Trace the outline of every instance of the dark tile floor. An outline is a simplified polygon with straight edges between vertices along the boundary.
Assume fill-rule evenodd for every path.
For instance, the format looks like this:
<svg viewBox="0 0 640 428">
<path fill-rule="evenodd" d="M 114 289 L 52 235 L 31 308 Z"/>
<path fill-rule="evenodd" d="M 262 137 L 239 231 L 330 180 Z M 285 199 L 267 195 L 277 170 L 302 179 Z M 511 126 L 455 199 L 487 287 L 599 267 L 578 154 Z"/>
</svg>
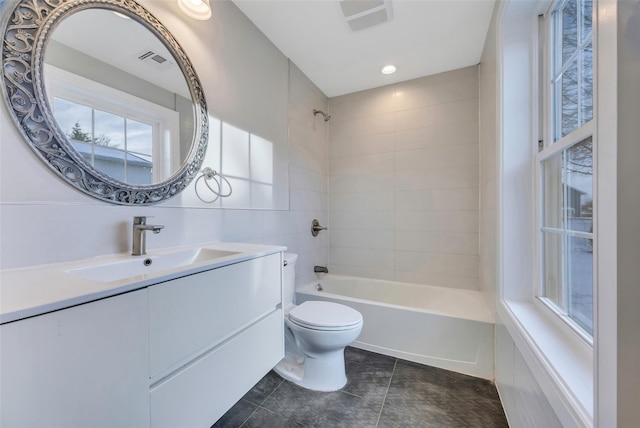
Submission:
<svg viewBox="0 0 640 428">
<path fill-rule="evenodd" d="M 390 427 L 487 428 L 508 426 L 495 386 L 489 381 L 349 347 L 345 352 L 346 367 L 348 384 L 339 391 L 327 393 L 307 390 L 281 378 L 273 371 L 268 374 L 211 428 L 273 428 L 290 427 L 321 428 Z"/>
</svg>

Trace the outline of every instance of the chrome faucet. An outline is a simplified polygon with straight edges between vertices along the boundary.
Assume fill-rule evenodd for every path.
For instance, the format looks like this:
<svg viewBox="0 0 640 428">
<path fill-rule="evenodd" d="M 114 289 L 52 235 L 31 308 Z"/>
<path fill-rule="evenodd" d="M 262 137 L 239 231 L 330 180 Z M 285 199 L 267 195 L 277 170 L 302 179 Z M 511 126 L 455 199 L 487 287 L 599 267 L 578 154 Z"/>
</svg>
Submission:
<svg viewBox="0 0 640 428">
<path fill-rule="evenodd" d="M 317 273 L 328 273 L 328 268 L 324 266 L 314 266 L 314 272 Z"/>
<path fill-rule="evenodd" d="M 146 222 L 148 217 L 144 216 L 135 216 L 133 219 L 133 232 L 132 255 L 137 256 L 146 254 L 146 236 L 145 232 L 149 230 L 155 234 L 160 233 L 161 229 L 163 229 L 165 225 L 147 225 Z"/>
</svg>

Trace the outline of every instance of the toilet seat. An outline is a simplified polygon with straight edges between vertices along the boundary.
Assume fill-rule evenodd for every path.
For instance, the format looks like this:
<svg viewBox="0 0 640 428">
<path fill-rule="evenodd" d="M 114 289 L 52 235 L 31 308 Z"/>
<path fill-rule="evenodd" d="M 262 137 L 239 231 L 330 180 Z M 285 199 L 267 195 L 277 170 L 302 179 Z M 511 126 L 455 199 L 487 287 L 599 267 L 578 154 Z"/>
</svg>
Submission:
<svg viewBox="0 0 640 428">
<path fill-rule="evenodd" d="M 363 321 L 361 313 L 356 310 L 341 304 L 331 302 L 317 301 L 307 301 L 289 311 L 288 318 L 290 322 L 302 327 L 315 330 L 330 331 L 348 330 L 359 326 Z"/>
</svg>

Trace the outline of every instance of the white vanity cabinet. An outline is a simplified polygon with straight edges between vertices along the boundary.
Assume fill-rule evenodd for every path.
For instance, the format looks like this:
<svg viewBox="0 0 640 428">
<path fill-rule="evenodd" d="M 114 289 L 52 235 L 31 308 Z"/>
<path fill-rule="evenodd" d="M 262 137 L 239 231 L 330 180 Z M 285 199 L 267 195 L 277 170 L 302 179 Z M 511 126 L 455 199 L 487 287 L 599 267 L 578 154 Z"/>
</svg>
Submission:
<svg viewBox="0 0 640 428">
<path fill-rule="evenodd" d="M 7 321 L 0 326 L 0 427 L 122 428 L 129 427 L 209 427 L 271 369 L 284 355 L 282 296 L 282 253 L 271 252 L 249 255 L 230 263 L 202 269 L 185 276 L 159 277 L 157 282 L 148 281 L 131 290 L 42 314 L 34 311 L 31 317 Z M 4 276 L 18 287 L 6 288 L 14 298 L 24 292 L 19 277 Z M 51 293 L 65 284 L 66 277 L 52 280 L 50 287 L 40 289 L 41 293 Z M 95 287 L 93 283 L 76 282 L 79 289 Z"/>
<path fill-rule="evenodd" d="M 166 282 L 149 288 L 149 316 L 151 399 L 151 427 L 208 427 L 220 417 L 283 357 L 283 319 L 281 304 L 281 254 L 277 253 Z"/>
<path fill-rule="evenodd" d="M 149 427 L 148 341 L 147 290 L 143 289 L 109 298 L 1 325 L 0 330 L 0 427 L 106 427 Z"/>
</svg>

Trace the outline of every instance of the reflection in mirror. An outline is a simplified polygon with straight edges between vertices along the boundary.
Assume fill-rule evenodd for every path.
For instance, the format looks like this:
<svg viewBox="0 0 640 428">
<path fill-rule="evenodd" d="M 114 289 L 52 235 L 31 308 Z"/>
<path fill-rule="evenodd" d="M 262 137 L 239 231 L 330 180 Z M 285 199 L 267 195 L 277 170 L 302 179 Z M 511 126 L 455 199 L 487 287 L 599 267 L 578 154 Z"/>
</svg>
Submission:
<svg viewBox="0 0 640 428">
<path fill-rule="evenodd" d="M 74 149 L 95 169 L 121 182 L 138 185 L 147 185 L 162 182 L 179 170 L 186 160 L 192 140 L 194 128 L 194 111 L 187 84 L 177 62 L 161 41 L 140 23 L 119 13 L 104 9 L 90 9 L 77 12 L 62 20 L 52 33 L 45 53 L 44 79 L 48 99 L 58 125 Z"/>
<path fill-rule="evenodd" d="M 127 205 L 154 204 L 172 198 L 184 190 L 195 177 L 202 164 L 208 140 L 208 113 L 201 84 L 190 61 L 173 35 L 144 7 L 132 0 L 18 0 L 3 20 L 2 85 L 5 100 L 14 123 L 29 146 L 47 166 L 74 188 L 106 202 Z"/>
<path fill-rule="evenodd" d="M 203 207 L 212 202 L 214 207 L 229 208 L 236 208 L 269 209 L 280 208 L 277 204 L 276 174 L 275 151 L 274 143 L 245 130 L 215 118 L 209 117 L 211 136 L 203 165 L 219 172 L 229 184 L 221 187 L 221 193 L 226 193 L 232 188 L 233 197 L 225 198 L 216 198 L 207 188 L 204 180 L 195 181 L 190 185 L 195 188 L 185 191 L 177 198 L 182 206 Z M 211 196 L 211 202 L 206 200 L 206 195 Z"/>
</svg>

